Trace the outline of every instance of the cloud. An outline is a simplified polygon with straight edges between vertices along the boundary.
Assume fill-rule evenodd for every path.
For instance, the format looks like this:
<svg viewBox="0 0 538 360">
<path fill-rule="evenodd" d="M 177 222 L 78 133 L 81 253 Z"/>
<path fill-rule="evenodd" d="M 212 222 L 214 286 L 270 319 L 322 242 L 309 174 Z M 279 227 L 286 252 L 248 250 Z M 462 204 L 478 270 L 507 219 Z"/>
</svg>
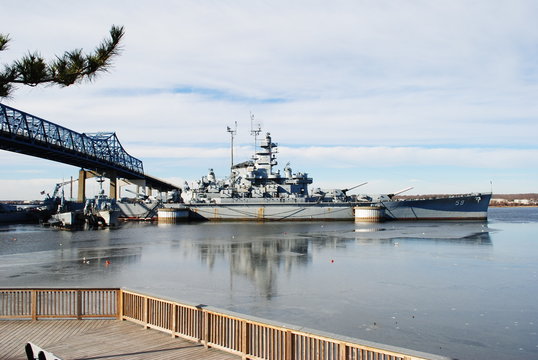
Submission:
<svg viewBox="0 0 538 360">
<path fill-rule="evenodd" d="M 279 154 L 280 163 L 290 161 L 296 164 L 315 163 L 326 168 L 334 167 L 339 168 L 358 166 L 370 166 L 384 167 L 407 166 L 467 167 L 501 169 L 508 169 L 520 167 L 538 167 L 538 149 L 499 149 L 477 148 L 435 148 L 413 147 L 355 147 L 343 146 L 321 147 L 312 146 L 310 147 L 279 147 Z M 213 160 L 217 163 L 230 158 L 230 148 L 178 147 L 165 147 L 139 146 L 132 149 L 137 153 L 143 153 L 146 161 L 150 162 L 152 158 L 163 159 L 189 159 L 202 160 L 208 164 Z M 237 162 L 248 159 L 253 152 L 253 147 L 243 146 L 234 148 L 234 155 Z"/>
<path fill-rule="evenodd" d="M 538 149 L 507 149 L 459 148 L 455 149 L 443 148 L 398 147 L 394 148 L 382 147 L 332 147 L 328 148 L 313 147 L 309 148 L 281 148 L 281 154 L 297 158 L 307 158 L 312 161 L 324 162 L 339 167 L 365 166 L 388 167 L 408 166 L 413 167 L 419 166 L 426 167 L 463 167 L 499 169 L 508 169 L 527 166 L 531 167 L 538 165 Z"/>
<path fill-rule="evenodd" d="M 225 165 L 229 136 L 224 130 L 238 121 L 238 156 L 249 157 L 250 111 L 282 146 L 280 155 L 311 168 L 322 161 L 321 177 L 332 168 L 368 167 L 372 173 L 392 167 L 408 167 L 482 169 L 476 178 L 489 178 L 493 169 L 504 171 L 503 178 L 518 173 L 521 180 L 534 174 L 529 166 L 535 166 L 538 107 L 536 100 L 538 93 L 538 32 L 534 18 L 538 10 L 536 1 L 408 1 L 404 3 L 385 0 L 350 1 L 287 1 L 255 2 L 243 0 L 231 2 L 155 1 L 150 7 L 144 1 L 97 1 L 92 4 L 66 2 L 6 2 L 0 15 L 3 27 L 13 40 L 0 61 L 5 64 L 35 48 L 49 58 L 77 47 L 89 52 L 106 36 L 111 24 L 125 25 L 126 32 L 122 54 L 115 60 L 113 69 L 92 82 L 61 89 L 53 87 L 20 88 L 6 104 L 81 132 L 115 131 L 129 154 L 145 159 L 145 167 L 171 175 L 173 169 L 189 176 L 202 168 L 191 159 L 217 160 Z M 13 171 L 24 171 L 24 160 L 19 165 L 6 162 Z M 186 170 L 172 164 L 173 159 L 189 166 Z M 518 187 L 517 181 L 511 180 L 509 186 Z"/>
</svg>

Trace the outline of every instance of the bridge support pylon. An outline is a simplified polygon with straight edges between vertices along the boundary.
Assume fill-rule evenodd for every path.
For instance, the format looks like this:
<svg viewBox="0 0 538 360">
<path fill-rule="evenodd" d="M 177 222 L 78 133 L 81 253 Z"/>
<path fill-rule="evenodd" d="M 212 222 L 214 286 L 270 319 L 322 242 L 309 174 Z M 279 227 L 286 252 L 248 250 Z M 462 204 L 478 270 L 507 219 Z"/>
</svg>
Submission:
<svg viewBox="0 0 538 360">
<path fill-rule="evenodd" d="M 118 196 L 117 179 L 117 175 L 115 171 L 113 172 L 109 171 L 106 173 L 106 177 L 110 180 L 109 191 L 109 197 L 113 199 L 117 200 Z"/>
<path fill-rule="evenodd" d="M 88 171 L 81 168 L 79 172 L 78 189 L 78 193 L 77 202 L 85 202 L 86 198 L 86 180 L 93 177 L 102 176 L 107 178 L 110 180 L 109 193 L 109 197 L 113 199 L 117 199 L 117 173 L 114 171 L 108 171 L 100 173 L 93 171 Z"/>
<path fill-rule="evenodd" d="M 88 172 L 82 169 L 79 172 L 78 188 L 78 192 L 77 201 L 80 202 L 85 202 L 86 198 L 85 195 L 86 185 L 86 181 L 88 173 Z"/>
</svg>

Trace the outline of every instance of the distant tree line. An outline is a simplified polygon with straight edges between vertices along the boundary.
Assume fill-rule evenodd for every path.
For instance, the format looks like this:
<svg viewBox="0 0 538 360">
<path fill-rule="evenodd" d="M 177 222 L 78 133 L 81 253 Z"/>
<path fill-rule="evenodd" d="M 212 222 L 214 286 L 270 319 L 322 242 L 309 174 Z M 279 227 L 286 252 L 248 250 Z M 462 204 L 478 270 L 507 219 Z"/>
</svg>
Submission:
<svg viewBox="0 0 538 360">
<path fill-rule="evenodd" d="M 495 199 L 504 199 L 508 201 L 520 200 L 525 199 L 534 201 L 538 201 L 538 193 L 523 193 L 521 194 L 493 194 L 492 198 Z"/>
</svg>

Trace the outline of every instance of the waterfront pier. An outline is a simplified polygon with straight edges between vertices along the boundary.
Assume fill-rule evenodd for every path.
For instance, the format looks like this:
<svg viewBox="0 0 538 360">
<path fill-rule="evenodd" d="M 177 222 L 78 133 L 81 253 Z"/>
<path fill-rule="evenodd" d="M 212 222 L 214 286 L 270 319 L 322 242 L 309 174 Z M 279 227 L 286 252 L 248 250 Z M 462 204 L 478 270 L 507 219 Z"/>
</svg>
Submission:
<svg viewBox="0 0 538 360">
<path fill-rule="evenodd" d="M 173 338 L 161 332 L 153 330 L 146 330 L 141 326 L 128 321 L 108 320 L 64 320 L 42 321 L 24 320 L 20 321 L 0 321 L 0 331 L 3 335 L 0 339 L 0 359 L 11 360 L 26 359 L 24 347 L 29 340 L 47 351 L 64 360 L 71 359 L 117 359 L 144 360 L 149 359 L 220 360 L 240 360 L 238 356 L 214 349 L 206 349 L 203 345 L 179 338 Z"/>
<path fill-rule="evenodd" d="M 25 343 L 31 342 L 63 359 L 104 359 L 111 358 L 148 359 L 240 359 L 267 360 L 353 360 L 368 359 L 397 360 L 449 360 L 446 357 L 340 336 L 234 313 L 201 304 L 188 304 L 124 289 L 27 289 L 14 288 L 0 290 L 0 332 L 11 335 L 0 337 L 0 359 L 23 359 Z"/>
</svg>

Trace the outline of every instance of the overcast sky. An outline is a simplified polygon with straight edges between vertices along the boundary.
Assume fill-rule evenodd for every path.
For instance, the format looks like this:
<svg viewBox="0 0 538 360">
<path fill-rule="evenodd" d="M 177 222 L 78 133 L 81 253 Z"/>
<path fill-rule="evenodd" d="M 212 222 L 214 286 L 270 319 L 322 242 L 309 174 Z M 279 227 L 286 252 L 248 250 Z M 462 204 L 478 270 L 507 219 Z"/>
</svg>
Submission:
<svg viewBox="0 0 538 360">
<path fill-rule="evenodd" d="M 253 151 L 250 112 L 279 145 L 279 170 L 289 161 L 294 172 L 307 172 L 319 188 L 345 188 L 367 181 L 359 192 L 386 193 L 413 186 L 409 194 L 478 192 L 511 193 L 538 192 L 538 34 L 536 1 L 459 0 L 433 1 L 422 0 L 280 1 L 12 1 L 0 0 L 0 32 L 11 36 L 10 48 L 0 54 L 0 64 L 6 64 L 28 52 L 37 50 L 48 59 L 78 47 L 89 53 L 106 36 L 112 24 L 125 26 L 123 49 L 110 72 L 99 76 L 96 81 L 66 88 L 48 87 L 19 87 L 12 98 L 2 103 L 80 132 L 115 131 L 126 151 L 143 161 L 146 173 L 179 184 L 199 178 L 214 168 L 218 178 L 228 175 L 230 162 L 230 135 L 225 129 L 237 122 L 235 161 L 247 160 Z M 75 167 L 0 150 L 0 199 L 38 199 L 40 190 L 52 191 L 54 184 L 79 173 Z"/>
</svg>

